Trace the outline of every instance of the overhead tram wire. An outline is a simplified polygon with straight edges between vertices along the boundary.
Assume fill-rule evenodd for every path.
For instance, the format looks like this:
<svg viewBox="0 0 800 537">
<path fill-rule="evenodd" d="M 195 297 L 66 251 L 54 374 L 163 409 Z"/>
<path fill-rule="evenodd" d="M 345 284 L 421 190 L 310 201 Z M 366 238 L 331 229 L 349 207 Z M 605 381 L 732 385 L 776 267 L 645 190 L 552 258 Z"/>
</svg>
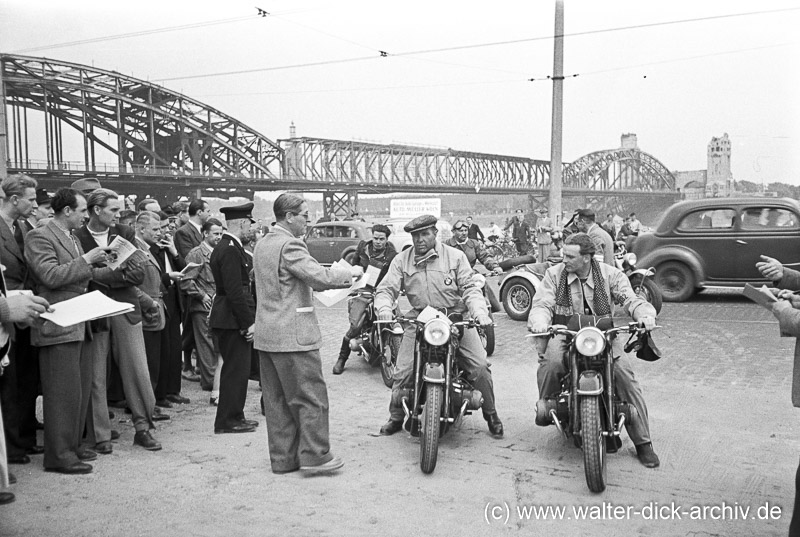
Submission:
<svg viewBox="0 0 800 537">
<path fill-rule="evenodd" d="M 446 47 L 393 53 L 377 50 L 377 55 L 346 58 L 296 64 L 231 71 L 210 73 L 164 78 L 155 78 L 153 79 L 162 82 L 244 74 L 328 65 L 349 63 L 376 59 L 384 57 L 402 57 L 487 47 L 526 43 L 530 42 L 554 39 L 552 35 L 527 38 Z M 766 10 L 743 13 L 720 15 L 643 24 L 563 34 L 563 37 L 573 37 L 636 29 L 706 21 L 746 16 L 777 13 L 800 10 L 800 6 L 773 10 Z M 541 80 L 541 78 L 528 80 Z"/>
</svg>

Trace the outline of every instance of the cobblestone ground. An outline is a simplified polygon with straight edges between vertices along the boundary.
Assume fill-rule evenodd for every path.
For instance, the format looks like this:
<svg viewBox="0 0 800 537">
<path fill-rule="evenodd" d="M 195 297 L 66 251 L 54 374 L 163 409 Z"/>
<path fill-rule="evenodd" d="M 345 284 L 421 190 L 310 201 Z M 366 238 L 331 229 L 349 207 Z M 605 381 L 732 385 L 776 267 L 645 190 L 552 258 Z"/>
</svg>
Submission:
<svg viewBox="0 0 800 537">
<path fill-rule="evenodd" d="M 92 475 L 72 477 L 43 473 L 39 455 L 28 465 L 12 467 L 20 482 L 12 487 L 19 500 L 0 509 L 0 535 L 199 535 L 469 535 L 508 534 L 562 536 L 585 535 L 786 535 L 788 527 L 798 455 L 797 415 L 789 401 L 794 338 L 779 338 L 777 324 L 769 313 L 733 294 L 701 295 L 688 304 L 665 304 L 659 323 L 664 327 L 654 335 L 665 356 L 657 363 L 634 363 L 649 406 L 654 444 L 663 465 L 651 471 L 638 464 L 630 441 L 608 459 L 608 490 L 598 495 L 586 489 L 581 452 L 550 429 L 533 425 L 536 365 L 522 324 L 497 314 L 497 350 L 491 360 L 500 415 L 507 430 L 503 440 L 491 439 L 479 414 L 467 418 L 460 430 L 449 432 L 442 440 L 437 468 L 431 476 L 419 471 L 419 442 L 403 433 L 385 439 L 376 433 L 388 416 L 389 390 L 382 385 L 380 373 L 353 354 L 343 376 L 330 374 L 346 324 L 344 305 L 318 311 L 324 335 L 323 365 L 329 387 L 332 449 L 346 461 L 342 472 L 332 477 L 273 476 L 269 470 L 265 423 L 258 410 L 259 385 L 251 381 L 246 413 L 262 422 L 256 434 L 213 435 L 214 409 L 196 384 L 184 382 L 184 394 L 193 400 L 172 410 L 172 421 L 162 423 L 155 434 L 165 449 L 152 454 L 132 446 L 133 429 L 120 410 L 115 421 L 122 434 L 111 455 L 98 458 Z M 536 517 L 535 508 L 566 508 L 562 516 L 552 510 Z"/>
</svg>

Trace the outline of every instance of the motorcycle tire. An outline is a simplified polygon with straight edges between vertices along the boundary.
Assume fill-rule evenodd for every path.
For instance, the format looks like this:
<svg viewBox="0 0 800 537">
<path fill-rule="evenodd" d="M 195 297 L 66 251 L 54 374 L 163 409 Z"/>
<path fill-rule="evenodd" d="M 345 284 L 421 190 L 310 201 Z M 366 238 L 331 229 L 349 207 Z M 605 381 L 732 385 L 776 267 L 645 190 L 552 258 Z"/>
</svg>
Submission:
<svg viewBox="0 0 800 537">
<path fill-rule="evenodd" d="M 364 346 L 367 353 L 366 360 L 369 365 L 373 367 L 379 366 L 382 360 L 381 347 L 380 342 L 376 340 L 380 335 L 379 328 L 373 326 L 369 340 Z"/>
<path fill-rule="evenodd" d="M 501 299 L 505 311 L 510 318 L 517 321 L 527 321 L 535 291 L 533 285 L 520 277 L 518 280 L 513 282 L 504 289 Z"/>
<path fill-rule="evenodd" d="M 423 415 L 422 428 L 420 442 L 420 467 L 423 473 L 429 474 L 434 471 L 437 462 L 439 438 L 441 430 L 440 415 L 441 417 L 444 395 L 444 386 L 441 384 L 426 384 L 426 398 L 423 411 Z"/>
<path fill-rule="evenodd" d="M 402 336 L 398 336 L 393 334 L 385 334 L 382 347 L 383 351 L 380 362 L 382 379 L 386 387 L 392 388 L 394 373 L 399 353 L 400 344 L 402 340 Z"/>
<path fill-rule="evenodd" d="M 660 313 L 662 306 L 663 299 L 661 291 L 657 284 L 651 279 L 643 279 L 640 275 L 631 278 L 631 285 L 636 295 L 644 299 L 652 305 L 658 314 Z"/>
<path fill-rule="evenodd" d="M 495 349 L 495 327 L 490 325 L 478 328 L 478 333 L 480 337 L 483 346 L 486 352 L 487 356 L 491 356 Z"/>
<path fill-rule="evenodd" d="M 585 396 L 580 398 L 581 428 L 582 445 L 584 460 L 586 481 L 590 490 L 597 493 L 605 491 L 606 486 L 606 443 L 603 434 L 599 396 Z"/>
</svg>

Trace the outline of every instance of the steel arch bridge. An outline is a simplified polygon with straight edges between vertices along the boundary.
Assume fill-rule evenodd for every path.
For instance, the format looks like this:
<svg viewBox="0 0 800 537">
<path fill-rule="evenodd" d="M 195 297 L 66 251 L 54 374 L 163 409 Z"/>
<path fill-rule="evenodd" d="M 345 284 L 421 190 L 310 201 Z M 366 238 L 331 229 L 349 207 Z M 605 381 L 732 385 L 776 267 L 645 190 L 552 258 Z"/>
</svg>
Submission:
<svg viewBox="0 0 800 537">
<path fill-rule="evenodd" d="M 132 77 L 83 65 L 26 56 L 0 55 L 0 75 L 2 79 L 3 115 L 8 109 L 10 129 L 0 154 L 5 150 L 9 170 L 17 170 L 36 175 L 65 177 L 71 180 L 86 176 L 100 176 L 112 183 L 146 182 L 150 184 L 200 184 L 221 187 L 259 184 L 262 180 L 279 180 L 282 157 L 280 146 L 237 120 L 209 106 L 183 95 Z M 82 161 L 68 161 L 66 129 L 76 134 Z M 117 160 L 114 164 L 102 163 L 98 157 L 103 151 Z M 43 126 L 43 131 L 30 132 L 33 125 Z"/>
<path fill-rule="evenodd" d="M 528 158 L 395 144 L 388 145 L 316 138 L 293 138 L 276 143 L 246 125 L 216 109 L 158 85 L 112 71 L 44 58 L 0 54 L 0 134 L 0 160 L 10 173 L 25 173 L 49 180 L 48 186 L 62 186 L 82 177 L 99 177 L 104 184 L 121 192 L 140 192 L 158 187 L 189 193 L 212 187 L 223 198 L 225 192 L 250 195 L 253 191 L 295 189 L 347 194 L 344 200 L 360 192 L 486 193 L 491 194 L 522 193 L 541 199 L 549 194 L 550 162 Z M 657 159 L 635 148 L 593 152 L 571 164 L 566 164 L 562 191 L 565 196 L 590 196 L 594 198 L 675 196 L 675 179 Z"/>
</svg>

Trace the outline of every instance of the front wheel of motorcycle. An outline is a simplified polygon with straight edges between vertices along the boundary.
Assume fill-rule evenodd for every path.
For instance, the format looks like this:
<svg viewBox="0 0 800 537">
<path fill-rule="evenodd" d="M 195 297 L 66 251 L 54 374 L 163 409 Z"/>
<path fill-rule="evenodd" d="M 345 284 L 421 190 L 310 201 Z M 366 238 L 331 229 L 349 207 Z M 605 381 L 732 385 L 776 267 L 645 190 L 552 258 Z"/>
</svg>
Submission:
<svg viewBox="0 0 800 537">
<path fill-rule="evenodd" d="M 382 350 L 383 354 L 380 361 L 381 369 L 381 376 L 386 387 L 392 388 L 393 384 L 393 377 L 396 366 L 400 346 L 402 339 L 402 334 L 400 336 L 384 332 L 383 339 Z"/>
<path fill-rule="evenodd" d="M 663 299 L 661 291 L 657 284 L 651 279 L 643 279 L 641 275 L 637 275 L 631 278 L 631 285 L 636 295 L 644 299 L 652 305 L 658 314 L 660 313 L 662 306 Z"/>
<path fill-rule="evenodd" d="M 420 445 L 420 467 L 423 473 L 429 474 L 433 472 L 435 468 L 437 460 L 439 439 L 441 428 L 440 418 L 443 404 L 444 386 L 441 384 L 426 384 L 426 396 L 423 414 L 423 420 Z"/>
<path fill-rule="evenodd" d="M 580 400 L 581 426 L 582 446 L 584 458 L 586 480 L 589 488 L 592 492 L 603 492 L 606 487 L 606 447 L 605 438 L 602 434 L 602 418 L 600 408 L 600 396 L 583 396 Z"/>
</svg>

